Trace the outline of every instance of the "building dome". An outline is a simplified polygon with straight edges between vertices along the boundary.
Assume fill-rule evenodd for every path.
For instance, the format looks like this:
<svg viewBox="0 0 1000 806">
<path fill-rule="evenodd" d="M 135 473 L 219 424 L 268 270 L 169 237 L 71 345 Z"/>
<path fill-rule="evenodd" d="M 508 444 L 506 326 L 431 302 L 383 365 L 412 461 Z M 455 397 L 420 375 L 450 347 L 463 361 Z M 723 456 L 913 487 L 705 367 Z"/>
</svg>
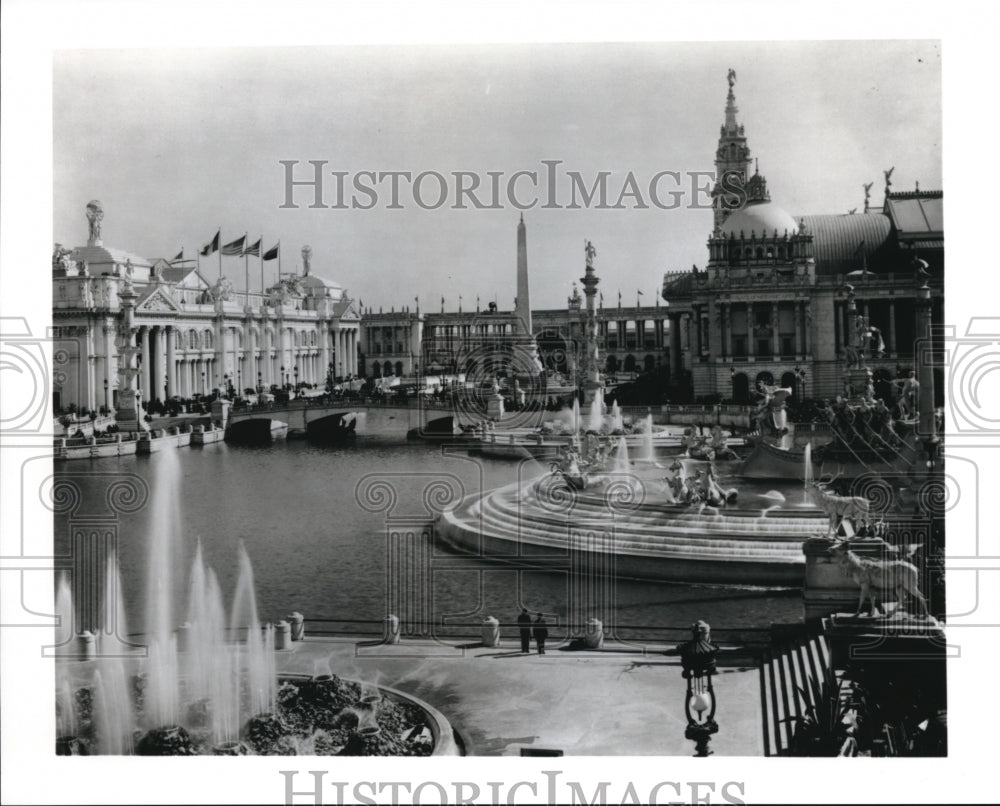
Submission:
<svg viewBox="0 0 1000 806">
<path fill-rule="evenodd" d="M 785 210 L 770 202 L 762 202 L 749 205 L 731 214 L 721 226 L 721 233 L 727 237 L 734 235 L 738 238 L 742 235 L 749 239 L 752 232 L 758 237 L 773 237 L 775 230 L 780 237 L 786 233 L 792 235 L 798 231 L 798 224 Z"/>
</svg>

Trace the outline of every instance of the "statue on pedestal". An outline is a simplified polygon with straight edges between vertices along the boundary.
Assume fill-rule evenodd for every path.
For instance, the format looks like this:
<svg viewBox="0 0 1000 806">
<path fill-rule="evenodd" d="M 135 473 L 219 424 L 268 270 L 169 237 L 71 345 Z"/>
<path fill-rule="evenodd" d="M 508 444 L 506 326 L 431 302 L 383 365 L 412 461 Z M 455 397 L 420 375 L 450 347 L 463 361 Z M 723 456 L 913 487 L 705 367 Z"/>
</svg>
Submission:
<svg viewBox="0 0 1000 806">
<path fill-rule="evenodd" d="M 103 207 L 101 202 L 97 200 L 91 200 L 86 207 L 86 215 L 88 220 L 89 226 L 88 244 L 95 245 L 99 245 L 101 238 L 101 227 L 104 215 Z"/>
</svg>

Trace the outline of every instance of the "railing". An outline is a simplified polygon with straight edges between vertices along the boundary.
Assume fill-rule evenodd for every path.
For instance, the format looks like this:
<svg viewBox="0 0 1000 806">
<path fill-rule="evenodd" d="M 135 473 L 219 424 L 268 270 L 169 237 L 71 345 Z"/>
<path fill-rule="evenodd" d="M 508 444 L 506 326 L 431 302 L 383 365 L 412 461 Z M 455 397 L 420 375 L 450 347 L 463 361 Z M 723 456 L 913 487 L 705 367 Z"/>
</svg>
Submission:
<svg viewBox="0 0 1000 806">
<path fill-rule="evenodd" d="M 691 624 L 658 626 L 646 625 L 616 625 L 605 625 L 605 640 L 617 639 L 629 643 L 675 644 L 690 639 Z M 385 630 L 385 622 L 376 620 L 319 618 L 306 617 L 307 634 L 317 636 L 382 636 Z M 412 624 L 400 619 L 401 635 L 420 638 L 480 639 L 483 622 L 455 621 Z M 737 647 L 754 653 L 763 651 L 772 646 L 771 627 L 719 627 L 712 625 L 713 642 L 731 647 Z M 584 635 L 584 625 L 560 624 L 550 620 L 547 626 L 554 641 L 569 640 Z M 513 640 L 518 637 L 520 626 L 512 620 L 500 623 L 501 638 Z"/>
</svg>

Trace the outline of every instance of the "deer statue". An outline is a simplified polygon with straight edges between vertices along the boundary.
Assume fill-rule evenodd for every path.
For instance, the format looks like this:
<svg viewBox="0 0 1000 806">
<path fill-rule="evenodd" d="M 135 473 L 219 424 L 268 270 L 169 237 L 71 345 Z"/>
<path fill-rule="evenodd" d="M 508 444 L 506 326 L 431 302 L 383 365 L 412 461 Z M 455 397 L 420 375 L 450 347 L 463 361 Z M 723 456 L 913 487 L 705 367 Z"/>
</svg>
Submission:
<svg viewBox="0 0 1000 806">
<path fill-rule="evenodd" d="M 867 523 L 869 519 L 869 502 L 866 498 L 854 496 L 842 496 L 829 492 L 826 488 L 841 474 L 839 473 L 825 481 L 821 478 L 807 484 L 806 491 L 813 504 L 826 513 L 829 519 L 828 536 L 833 537 L 840 525 L 845 519 L 849 519 L 853 522 L 862 522 Z"/>
<path fill-rule="evenodd" d="M 873 589 L 895 590 L 897 598 L 897 605 L 893 613 L 898 612 L 903 607 L 906 595 L 911 595 L 920 605 L 924 616 L 929 616 L 928 606 L 918 587 L 918 569 L 912 563 L 899 559 L 872 560 L 858 555 L 850 549 L 850 540 L 839 540 L 831 548 L 831 555 L 838 561 L 845 573 L 853 579 L 860 587 L 860 597 L 855 616 L 861 613 L 865 599 L 869 599 L 871 616 L 878 615 Z"/>
</svg>

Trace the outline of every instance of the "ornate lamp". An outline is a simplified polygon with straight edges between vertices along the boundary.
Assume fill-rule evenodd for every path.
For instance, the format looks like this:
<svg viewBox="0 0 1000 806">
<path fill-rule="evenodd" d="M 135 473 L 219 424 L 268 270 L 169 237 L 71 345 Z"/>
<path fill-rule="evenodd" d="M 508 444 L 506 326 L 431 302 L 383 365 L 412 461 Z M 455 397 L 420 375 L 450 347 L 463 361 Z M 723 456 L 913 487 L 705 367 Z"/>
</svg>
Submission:
<svg viewBox="0 0 1000 806">
<path fill-rule="evenodd" d="M 715 721 L 716 700 L 711 679 L 716 672 L 716 656 L 719 648 L 710 641 L 710 625 L 700 620 L 692 625 L 692 639 L 678 646 L 683 671 L 682 676 L 687 682 L 685 697 L 685 712 L 688 722 L 684 737 L 695 742 L 696 757 L 708 757 L 712 752 L 709 748 L 710 737 L 718 732 L 718 725 Z"/>
</svg>

